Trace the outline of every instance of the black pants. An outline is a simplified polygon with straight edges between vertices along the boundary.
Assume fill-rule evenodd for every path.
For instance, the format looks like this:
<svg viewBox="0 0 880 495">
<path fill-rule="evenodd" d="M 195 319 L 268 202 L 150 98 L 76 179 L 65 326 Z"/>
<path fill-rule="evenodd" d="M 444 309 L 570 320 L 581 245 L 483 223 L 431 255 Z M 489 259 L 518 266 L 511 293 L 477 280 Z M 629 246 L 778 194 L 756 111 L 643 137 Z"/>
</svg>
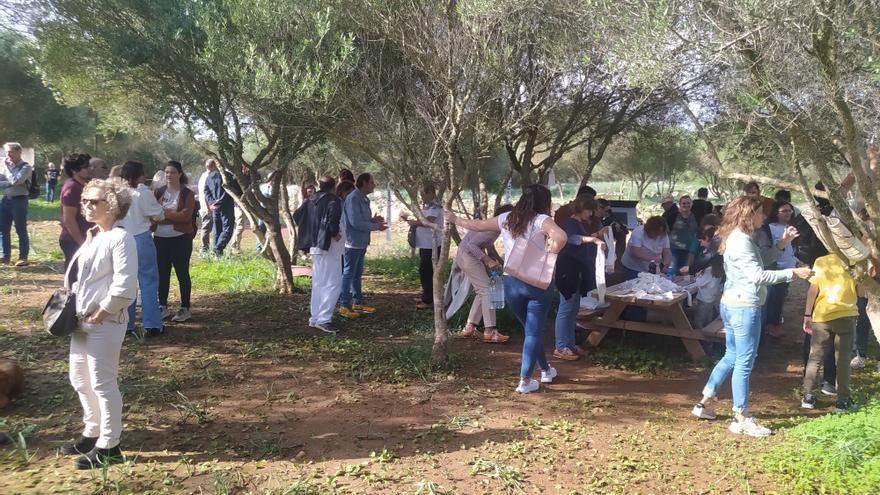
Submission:
<svg viewBox="0 0 880 495">
<path fill-rule="evenodd" d="M 419 266 L 419 273 L 422 290 L 421 301 L 426 304 L 433 304 L 433 254 L 434 250 L 421 248 L 419 250 L 420 259 Z M 440 249 L 438 246 L 437 250 L 438 254 Z"/>
<path fill-rule="evenodd" d="M 59 238 L 59 244 L 64 256 L 65 261 L 64 266 L 66 272 L 71 260 L 80 247 L 81 246 L 74 241 Z M 71 280 L 77 280 L 77 269 L 75 266 L 71 271 Z"/>
<path fill-rule="evenodd" d="M 154 236 L 154 242 L 157 253 L 157 261 L 159 277 L 159 304 L 167 308 L 170 283 L 171 270 L 173 266 L 178 281 L 181 297 L 181 307 L 190 309 L 190 301 L 192 285 L 189 270 L 193 244 L 193 238 L 189 233 L 174 237 L 160 237 Z"/>
</svg>

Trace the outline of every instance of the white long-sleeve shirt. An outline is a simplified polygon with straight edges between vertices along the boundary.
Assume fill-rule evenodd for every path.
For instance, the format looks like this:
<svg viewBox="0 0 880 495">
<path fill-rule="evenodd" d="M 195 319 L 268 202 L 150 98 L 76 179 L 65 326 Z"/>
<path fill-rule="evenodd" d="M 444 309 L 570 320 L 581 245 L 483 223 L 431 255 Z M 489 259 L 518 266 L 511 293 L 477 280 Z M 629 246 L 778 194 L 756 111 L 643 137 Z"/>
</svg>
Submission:
<svg viewBox="0 0 880 495">
<path fill-rule="evenodd" d="M 139 184 L 138 187 L 131 190 L 132 202 L 125 218 L 121 221 L 121 225 L 130 233 L 134 236 L 141 234 L 150 230 L 151 225 L 151 221 L 160 221 L 164 219 L 164 209 L 157 201 L 152 191 L 145 184 Z"/>
<path fill-rule="evenodd" d="M 201 216 L 210 215 L 210 210 L 204 192 L 206 184 L 207 179 L 211 172 L 206 170 L 200 176 L 198 180 L 198 189 L 197 194 L 201 209 Z"/>
<path fill-rule="evenodd" d="M 78 281 L 72 286 L 76 296 L 77 314 L 82 317 L 90 315 L 100 308 L 109 313 L 107 321 L 122 323 L 128 323 L 128 308 L 136 298 L 138 287 L 138 261 L 136 243 L 131 233 L 120 227 L 115 227 L 109 231 L 101 232 L 97 226 L 88 231 L 85 242 L 77 253 Z"/>
</svg>

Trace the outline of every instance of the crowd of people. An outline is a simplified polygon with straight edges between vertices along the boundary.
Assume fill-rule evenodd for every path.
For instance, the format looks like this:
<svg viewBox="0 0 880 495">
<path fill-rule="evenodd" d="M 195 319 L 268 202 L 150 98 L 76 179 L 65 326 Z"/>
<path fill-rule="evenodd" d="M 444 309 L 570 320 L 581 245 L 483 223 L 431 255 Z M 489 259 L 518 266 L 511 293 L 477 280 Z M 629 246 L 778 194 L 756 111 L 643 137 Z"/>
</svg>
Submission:
<svg viewBox="0 0 880 495">
<path fill-rule="evenodd" d="M 790 282 L 795 278 L 807 279 L 810 284 L 804 315 L 804 370 L 802 408 L 816 408 L 816 391 L 835 398 L 835 411 L 849 411 L 855 407 L 849 386 L 851 369 L 862 368 L 871 328 L 865 311 L 866 301 L 842 261 L 828 253 L 802 262 L 796 258 L 791 244 L 801 233 L 794 224 L 798 213 L 787 190 L 779 190 L 774 199 L 761 196 L 757 183 L 746 183 L 742 195 L 723 207 L 710 204 L 706 188 L 698 189 L 695 201 L 688 195 L 661 199 L 662 215 L 650 217 L 630 233 L 621 260 L 624 280 L 634 279 L 643 274 L 692 277 L 697 292 L 689 313 L 694 328 L 702 328 L 720 317 L 726 331 L 724 355 L 712 371 L 692 414 L 703 419 L 716 419 L 713 403 L 722 384 L 731 379 L 734 418 L 728 429 L 734 433 L 761 437 L 771 433 L 749 413 L 749 380 L 762 336 L 771 342 L 783 338 L 782 313 Z M 500 233 L 503 239 L 505 264 L 519 239 L 531 240 L 538 231 L 549 252 L 557 253 L 553 282 L 560 296 L 556 315 L 554 359 L 576 360 L 586 352 L 575 341 L 575 320 L 582 298 L 596 287 L 596 255 L 607 251 L 606 241 L 626 226 L 609 223 L 610 214 L 590 186 L 582 187 L 574 201 L 559 208 L 551 219 L 550 194 L 543 186 L 529 186 L 515 205 L 499 211 L 493 219 L 463 219 L 447 211 L 444 220 L 468 230 L 459 247 L 454 263 L 471 279 L 477 294 L 461 335 L 477 335 L 481 317 L 485 327 L 484 342 L 502 342 L 508 339 L 497 334 L 494 311 L 487 311 L 486 269 L 498 270 L 498 262 L 489 255 L 489 248 Z M 538 391 L 541 383 L 551 383 L 558 372 L 548 363 L 543 346 L 544 323 L 550 310 L 552 288 L 518 278 L 516 267 L 504 277 L 504 298 L 525 332 L 518 393 Z M 647 315 L 641 308 L 629 307 L 623 318 L 644 321 Z M 819 197 L 820 205 L 828 215 L 829 201 Z M 540 380 L 533 378 L 534 366 L 541 368 Z M 823 369 L 821 384 L 817 376 L 820 365 Z"/>
<path fill-rule="evenodd" d="M 789 284 L 795 277 L 810 280 L 803 321 L 804 349 L 803 408 L 817 408 L 817 392 L 836 396 L 836 411 L 851 410 L 850 370 L 865 366 L 864 356 L 870 331 L 863 295 L 841 261 L 828 253 L 805 262 L 796 258 L 791 242 L 801 234 L 795 223 L 798 214 L 787 191 L 779 191 L 774 199 L 762 197 L 757 183 L 747 183 L 742 195 L 721 208 L 708 202 L 708 191 L 661 199 L 662 215 L 649 217 L 631 232 L 611 213 L 610 204 L 587 185 L 580 188 L 574 200 L 552 211 L 551 192 L 542 185 L 529 185 L 515 204 L 500 206 L 489 219 L 465 219 L 441 207 L 435 187 L 426 184 L 420 191 L 422 207 L 417 217 L 402 216 L 414 232 L 410 243 L 418 252 L 421 293 L 416 302 L 418 309 L 435 309 L 433 273 L 444 223 L 467 229 L 453 261 L 477 292 L 460 335 L 499 345 L 510 339 L 497 328 L 495 292 L 502 283 L 504 303 L 523 327 L 524 339 L 517 393 L 533 393 L 559 376 L 544 350 L 544 332 L 555 294 L 558 290 L 553 358 L 573 362 L 587 353 L 576 340 L 576 319 L 583 300 L 616 264 L 597 261 L 614 255 L 623 279 L 630 280 L 646 274 L 693 277 L 697 292 L 689 314 L 696 329 L 721 317 L 726 331 L 724 355 L 713 369 L 692 414 L 703 419 L 716 419 L 713 404 L 722 385 L 731 379 L 734 418 L 729 427 L 731 432 L 759 437 L 771 434 L 749 412 L 749 380 L 761 339 L 783 339 L 782 311 Z M 65 156 L 61 169 L 67 177 L 61 188 L 59 245 L 65 257 L 66 280 L 71 280 L 82 327 L 72 335 L 70 354 L 70 380 L 84 407 L 84 433 L 60 451 L 75 456 L 78 469 L 121 460 L 122 399 L 117 382 L 120 349 L 126 333 L 134 333 L 139 295 L 143 336 L 161 336 L 166 318 L 179 323 L 192 318 L 190 266 L 194 238 L 200 234 L 202 252 L 220 256 L 236 239 L 239 221 L 232 195 L 242 193 L 237 181 L 214 159 L 208 159 L 196 187 L 192 187 L 181 163 L 169 160 L 148 187 L 145 165 L 131 160 L 110 170 L 105 161 L 82 153 Z M 342 169 L 337 176 L 323 175 L 314 186 L 303 188 L 303 202 L 294 215 L 298 233 L 297 247 L 310 255 L 312 274 L 309 327 L 335 335 L 334 315 L 353 320 L 377 311 L 365 303 L 361 280 L 371 233 L 389 228 L 383 217 L 372 213 L 369 196 L 376 189 L 372 175 Z M 26 221 L 30 165 L 21 160 L 21 146 L 9 142 L 0 176 L 3 262 L 9 263 L 11 225 L 19 232 L 19 267 L 27 264 L 28 243 Z M 181 301 L 173 317 L 168 302 L 172 268 L 177 275 Z M 630 307 L 624 318 L 644 321 L 646 314 Z M 271 194 L 271 180 L 258 186 L 264 194 Z M 503 258 L 494 249 L 499 236 L 503 245 Z M 259 182 L 256 171 L 244 171 Z M 819 204 L 827 215 L 830 203 Z"/>
</svg>

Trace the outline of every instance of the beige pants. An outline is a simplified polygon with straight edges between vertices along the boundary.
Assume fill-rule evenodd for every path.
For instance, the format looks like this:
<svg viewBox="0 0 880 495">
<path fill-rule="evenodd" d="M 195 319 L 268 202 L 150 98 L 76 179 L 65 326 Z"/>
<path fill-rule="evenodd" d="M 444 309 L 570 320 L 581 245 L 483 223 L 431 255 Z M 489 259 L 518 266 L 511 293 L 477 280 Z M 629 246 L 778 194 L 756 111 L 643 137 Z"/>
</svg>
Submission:
<svg viewBox="0 0 880 495">
<path fill-rule="evenodd" d="M 241 242 L 244 230 L 244 225 L 245 215 L 237 205 L 234 210 L 235 214 L 235 219 L 233 235 L 230 244 L 233 250 L 237 252 L 241 247 Z"/>
<path fill-rule="evenodd" d="M 489 277 L 486 271 L 486 267 L 481 261 L 476 259 L 463 251 L 459 251 L 456 256 L 455 262 L 467 276 L 476 293 L 476 296 L 470 310 L 467 322 L 476 325 L 482 320 L 486 328 L 491 328 L 496 326 L 496 314 L 494 309 L 491 309 L 489 291 Z"/>
</svg>

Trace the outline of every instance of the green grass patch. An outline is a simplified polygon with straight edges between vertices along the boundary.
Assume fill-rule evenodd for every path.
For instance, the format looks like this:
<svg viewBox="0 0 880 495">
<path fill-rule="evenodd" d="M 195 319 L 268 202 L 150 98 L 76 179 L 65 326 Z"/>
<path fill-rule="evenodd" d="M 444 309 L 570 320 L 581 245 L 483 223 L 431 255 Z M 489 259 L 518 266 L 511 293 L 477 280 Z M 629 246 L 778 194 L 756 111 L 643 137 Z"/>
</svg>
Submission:
<svg viewBox="0 0 880 495">
<path fill-rule="evenodd" d="M 299 336 L 286 340 L 285 345 L 291 357 L 331 359 L 337 361 L 339 369 L 346 375 L 359 381 L 377 381 L 389 383 L 401 383 L 413 381 L 431 382 L 444 378 L 446 374 L 461 368 L 460 356 L 449 354 L 449 362 L 442 366 L 432 364 L 430 360 L 432 341 L 424 339 L 412 339 L 396 345 L 370 340 L 347 338 L 317 338 L 309 336 Z"/>
<path fill-rule="evenodd" d="M 52 203 L 48 203 L 43 199 L 30 199 L 28 205 L 28 221 L 35 221 L 60 220 L 60 204 L 58 200 Z"/>
<path fill-rule="evenodd" d="M 396 250 L 385 253 L 380 256 L 367 256 L 365 260 L 365 274 L 382 276 L 402 286 L 411 287 L 420 285 L 418 270 L 418 258 L 411 257 L 408 250 Z"/>
<path fill-rule="evenodd" d="M 854 412 L 846 414 L 830 414 L 796 426 L 786 431 L 785 440 L 762 458 L 764 465 L 784 483 L 783 492 L 795 494 L 862 494 L 875 493 L 880 485 L 880 401 L 875 400 Z"/>
<path fill-rule="evenodd" d="M 606 368 L 619 369 L 639 373 L 656 373 L 661 371 L 674 369 L 690 362 L 686 351 L 679 338 L 649 334 L 616 332 L 612 331 L 606 337 L 592 356 L 593 362 Z"/>
<path fill-rule="evenodd" d="M 267 292 L 273 290 L 274 286 L 276 269 L 274 264 L 256 254 L 242 255 L 229 258 L 224 257 L 219 259 L 193 257 L 191 268 L 191 275 L 194 289 L 201 292 L 218 293 Z"/>
</svg>

